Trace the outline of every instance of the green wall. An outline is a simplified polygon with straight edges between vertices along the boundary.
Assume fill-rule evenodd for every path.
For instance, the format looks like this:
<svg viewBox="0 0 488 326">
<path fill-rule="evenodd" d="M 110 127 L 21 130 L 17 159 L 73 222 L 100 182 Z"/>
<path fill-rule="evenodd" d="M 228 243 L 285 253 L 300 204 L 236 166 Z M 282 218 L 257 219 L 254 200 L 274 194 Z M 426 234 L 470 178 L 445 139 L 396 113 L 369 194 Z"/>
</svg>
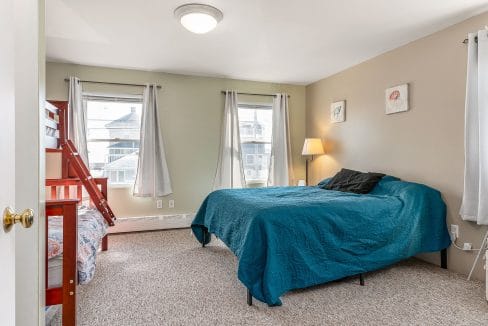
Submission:
<svg viewBox="0 0 488 326">
<path fill-rule="evenodd" d="M 159 95 L 160 116 L 169 168 L 172 180 L 173 194 L 164 198 L 163 209 L 157 209 L 154 199 L 132 197 L 130 188 L 112 188 L 109 193 L 109 199 L 117 217 L 130 217 L 177 213 L 191 213 L 196 211 L 204 198 L 211 190 L 216 168 L 220 138 L 220 129 L 223 107 L 223 96 L 220 90 L 233 89 L 243 92 L 268 93 L 287 92 L 290 96 L 290 120 L 295 179 L 305 179 L 304 161 L 300 154 L 305 134 L 305 86 L 277 84 L 219 78 L 201 77 L 154 72 L 96 67 L 61 63 L 47 63 L 46 80 L 46 98 L 52 100 L 66 100 L 68 95 L 68 84 L 63 80 L 69 76 L 75 76 L 81 79 L 129 83 L 156 83 L 162 85 Z M 83 88 L 88 91 L 97 91 L 109 93 L 141 93 L 141 88 L 114 86 L 86 83 Z M 272 98 L 266 97 L 247 96 L 238 98 L 245 102 L 268 102 Z M 175 208 L 168 209 L 168 199 L 175 199 Z M 47 175 L 52 174 L 54 166 L 49 159 Z"/>
</svg>

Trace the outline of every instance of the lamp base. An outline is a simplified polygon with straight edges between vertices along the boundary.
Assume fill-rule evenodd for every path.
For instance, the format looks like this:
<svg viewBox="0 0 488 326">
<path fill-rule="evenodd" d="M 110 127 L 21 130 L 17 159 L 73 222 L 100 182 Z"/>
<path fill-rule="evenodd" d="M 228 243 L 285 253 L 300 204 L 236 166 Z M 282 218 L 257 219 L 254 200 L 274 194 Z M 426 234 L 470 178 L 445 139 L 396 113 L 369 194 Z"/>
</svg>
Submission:
<svg viewBox="0 0 488 326">
<path fill-rule="evenodd" d="M 306 178 L 305 180 L 306 186 L 309 186 L 309 161 L 310 161 L 307 157 L 306 162 Z"/>
</svg>

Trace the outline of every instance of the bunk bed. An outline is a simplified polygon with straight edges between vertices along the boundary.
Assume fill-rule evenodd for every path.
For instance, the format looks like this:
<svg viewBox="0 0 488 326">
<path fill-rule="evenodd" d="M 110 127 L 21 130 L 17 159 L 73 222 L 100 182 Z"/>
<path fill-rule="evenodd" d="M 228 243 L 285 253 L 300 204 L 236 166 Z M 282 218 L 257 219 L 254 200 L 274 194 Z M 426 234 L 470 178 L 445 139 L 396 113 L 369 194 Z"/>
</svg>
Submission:
<svg viewBox="0 0 488 326">
<path fill-rule="evenodd" d="M 46 288 L 46 306 L 50 306 L 62 304 L 63 309 L 62 321 L 63 325 L 76 325 L 76 296 L 78 284 L 86 284 L 93 278 L 96 255 L 100 246 L 102 251 L 108 250 L 107 227 L 114 225 L 115 217 L 107 202 L 107 195 L 108 191 L 107 178 L 93 178 L 88 169 L 79 156 L 74 145 L 67 137 L 68 105 L 67 101 L 48 101 L 45 106 L 45 144 L 47 153 L 58 153 L 61 157 L 61 179 L 46 179 L 46 276 L 45 280 Z"/>
</svg>

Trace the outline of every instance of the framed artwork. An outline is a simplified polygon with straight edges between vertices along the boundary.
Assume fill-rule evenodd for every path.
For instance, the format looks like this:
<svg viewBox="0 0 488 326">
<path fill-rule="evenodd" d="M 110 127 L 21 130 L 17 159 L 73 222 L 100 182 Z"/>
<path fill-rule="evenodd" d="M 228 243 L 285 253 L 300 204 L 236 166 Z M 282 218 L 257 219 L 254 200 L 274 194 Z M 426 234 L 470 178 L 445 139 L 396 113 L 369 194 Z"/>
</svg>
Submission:
<svg viewBox="0 0 488 326">
<path fill-rule="evenodd" d="M 404 112 L 409 110 L 408 99 L 408 84 L 404 84 L 396 86 L 386 89 L 385 94 L 385 106 L 386 104 L 385 113 L 387 114 L 391 114 L 400 112 Z"/>
<path fill-rule="evenodd" d="M 330 119 L 332 123 L 344 122 L 345 120 L 345 101 L 339 101 L 331 104 L 330 111 Z"/>
</svg>

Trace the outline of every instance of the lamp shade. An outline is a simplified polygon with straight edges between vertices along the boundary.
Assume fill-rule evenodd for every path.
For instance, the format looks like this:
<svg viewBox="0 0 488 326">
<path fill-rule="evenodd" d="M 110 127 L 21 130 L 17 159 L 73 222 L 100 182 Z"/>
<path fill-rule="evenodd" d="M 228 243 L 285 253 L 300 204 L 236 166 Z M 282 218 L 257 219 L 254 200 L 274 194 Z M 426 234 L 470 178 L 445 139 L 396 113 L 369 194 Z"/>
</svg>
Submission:
<svg viewBox="0 0 488 326">
<path fill-rule="evenodd" d="M 322 142 L 323 141 L 319 138 L 306 138 L 304 142 L 302 153 L 302 155 L 320 155 L 325 153 L 324 150 Z"/>
</svg>

